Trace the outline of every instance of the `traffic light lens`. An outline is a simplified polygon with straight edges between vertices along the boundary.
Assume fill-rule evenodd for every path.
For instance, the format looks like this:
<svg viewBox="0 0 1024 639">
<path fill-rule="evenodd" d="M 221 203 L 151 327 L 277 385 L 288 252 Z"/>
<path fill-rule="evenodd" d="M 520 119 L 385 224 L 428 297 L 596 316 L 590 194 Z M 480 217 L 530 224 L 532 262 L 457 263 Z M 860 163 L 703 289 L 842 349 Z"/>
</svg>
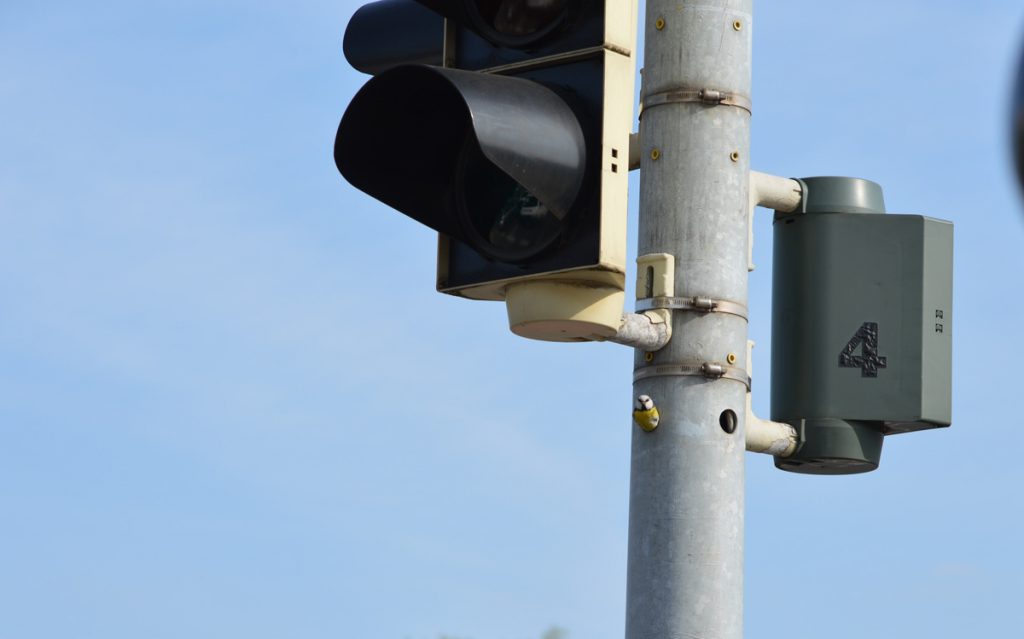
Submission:
<svg viewBox="0 0 1024 639">
<path fill-rule="evenodd" d="M 519 262 L 533 257 L 550 245 L 558 236 L 562 229 L 561 221 L 533 194 L 483 156 L 475 140 L 468 137 L 459 163 L 457 191 L 460 195 L 459 214 L 466 231 L 473 240 L 474 248 L 498 261 Z"/>
<path fill-rule="evenodd" d="M 484 23 L 500 35 L 515 39 L 525 39 L 530 40 L 544 36 L 561 23 L 567 15 L 569 0 L 478 0 L 475 4 L 480 17 Z"/>
</svg>

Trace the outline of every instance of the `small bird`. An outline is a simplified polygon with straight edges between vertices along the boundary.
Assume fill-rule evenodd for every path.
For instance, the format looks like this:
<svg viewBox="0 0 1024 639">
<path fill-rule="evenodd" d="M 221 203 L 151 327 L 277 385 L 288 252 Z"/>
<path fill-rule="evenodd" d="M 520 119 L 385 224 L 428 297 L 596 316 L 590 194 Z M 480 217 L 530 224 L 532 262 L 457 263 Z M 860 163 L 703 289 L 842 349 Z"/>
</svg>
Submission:
<svg viewBox="0 0 1024 639">
<path fill-rule="evenodd" d="M 660 414 L 651 397 L 646 395 L 639 395 L 634 403 L 633 420 L 646 432 L 650 432 L 657 428 L 660 418 Z"/>
</svg>

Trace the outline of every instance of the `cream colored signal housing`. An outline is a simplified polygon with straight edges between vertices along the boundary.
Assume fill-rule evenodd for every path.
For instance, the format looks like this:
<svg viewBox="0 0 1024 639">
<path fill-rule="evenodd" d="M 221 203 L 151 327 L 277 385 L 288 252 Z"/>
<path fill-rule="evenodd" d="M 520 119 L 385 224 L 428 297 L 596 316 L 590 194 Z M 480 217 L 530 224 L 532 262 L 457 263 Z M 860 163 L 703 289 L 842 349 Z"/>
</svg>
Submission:
<svg viewBox="0 0 1024 639">
<path fill-rule="evenodd" d="M 600 202 L 601 216 L 599 257 L 597 265 L 491 282 L 477 286 L 446 288 L 440 284 L 447 281 L 448 237 L 440 236 L 438 255 L 438 290 L 472 299 L 506 301 L 511 330 L 519 336 L 548 341 L 585 341 L 606 339 L 614 335 L 620 326 L 625 302 L 627 195 L 630 136 L 634 119 L 635 53 L 637 13 L 637 0 L 607 0 L 605 44 L 600 54 L 604 59 L 601 188 Z"/>
</svg>

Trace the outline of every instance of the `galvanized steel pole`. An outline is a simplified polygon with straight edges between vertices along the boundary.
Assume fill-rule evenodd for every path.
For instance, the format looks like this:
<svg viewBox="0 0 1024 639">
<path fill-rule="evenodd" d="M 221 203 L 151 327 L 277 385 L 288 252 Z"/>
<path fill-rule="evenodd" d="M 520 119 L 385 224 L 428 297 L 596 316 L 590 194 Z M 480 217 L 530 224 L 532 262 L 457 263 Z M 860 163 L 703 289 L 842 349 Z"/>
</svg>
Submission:
<svg viewBox="0 0 1024 639">
<path fill-rule="evenodd" d="M 725 302 L 717 312 L 698 309 L 673 310 L 672 340 L 652 356 L 637 350 L 634 395 L 648 394 L 660 409 L 661 422 L 653 432 L 633 429 L 631 468 L 626 639 L 742 639 L 743 606 L 744 471 L 747 334 L 747 268 L 752 0 L 647 0 L 640 137 L 642 148 L 640 198 L 639 254 L 668 253 L 675 256 L 675 295 L 679 298 L 705 298 Z"/>
</svg>

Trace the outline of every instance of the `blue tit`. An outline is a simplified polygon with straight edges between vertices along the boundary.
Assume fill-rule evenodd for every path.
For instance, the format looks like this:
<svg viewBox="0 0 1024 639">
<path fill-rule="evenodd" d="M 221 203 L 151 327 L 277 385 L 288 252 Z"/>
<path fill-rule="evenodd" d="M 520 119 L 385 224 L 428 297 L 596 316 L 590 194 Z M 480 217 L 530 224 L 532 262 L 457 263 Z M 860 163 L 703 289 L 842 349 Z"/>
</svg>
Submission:
<svg viewBox="0 0 1024 639">
<path fill-rule="evenodd" d="M 634 404 L 633 417 L 634 421 L 646 432 L 650 432 L 657 428 L 660 418 L 660 414 L 651 397 L 644 395 L 639 395 Z"/>
</svg>

